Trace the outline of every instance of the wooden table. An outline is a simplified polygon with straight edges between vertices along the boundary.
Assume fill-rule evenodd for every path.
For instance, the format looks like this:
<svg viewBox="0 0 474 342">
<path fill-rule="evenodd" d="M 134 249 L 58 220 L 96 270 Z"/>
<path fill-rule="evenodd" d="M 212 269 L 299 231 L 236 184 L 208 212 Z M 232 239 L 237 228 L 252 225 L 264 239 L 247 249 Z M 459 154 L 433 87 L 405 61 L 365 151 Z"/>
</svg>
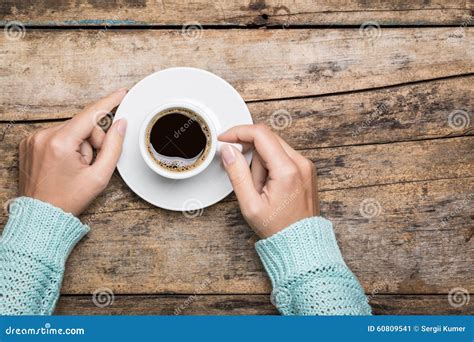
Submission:
<svg viewBox="0 0 474 342">
<path fill-rule="evenodd" d="M 329 2 L 274 0 L 231 1 L 97 0 L 29 1 L 9 0 L 0 5 L 1 20 L 7 32 L 0 36 L 0 74 L 2 86 L 0 116 L 0 202 L 16 197 L 18 172 L 17 147 L 20 140 L 36 129 L 48 127 L 75 115 L 87 102 L 93 101 L 119 87 L 130 87 L 148 74 L 172 66 L 191 66 L 206 69 L 228 80 L 246 100 L 255 122 L 267 123 L 300 152 L 315 162 L 318 170 L 323 215 L 334 221 L 337 237 L 345 259 L 360 280 L 377 314 L 474 314 L 474 299 L 467 296 L 474 291 L 473 156 L 473 20 L 473 0 L 405 1 L 376 2 L 336 0 Z M 276 314 L 269 298 L 271 287 L 254 250 L 255 236 L 242 218 L 234 194 L 192 219 L 185 219 L 182 214 L 153 207 L 136 196 L 115 173 L 109 187 L 80 218 L 91 226 L 91 233 L 82 240 L 69 258 L 57 314 Z M 114 293 L 103 302 L 94 301 L 92 293 L 108 294 Z M 6 212 L 1 213 L 0 226 L 6 222 Z"/>
</svg>

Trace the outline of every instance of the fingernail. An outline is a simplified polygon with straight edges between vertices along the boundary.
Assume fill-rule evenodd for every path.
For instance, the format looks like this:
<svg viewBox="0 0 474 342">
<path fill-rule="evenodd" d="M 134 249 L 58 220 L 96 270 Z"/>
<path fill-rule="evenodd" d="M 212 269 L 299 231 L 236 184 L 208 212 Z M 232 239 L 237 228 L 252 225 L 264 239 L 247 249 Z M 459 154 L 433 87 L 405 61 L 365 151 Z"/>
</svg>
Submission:
<svg viewBox="0 0 474 342">
<path fill-rule="evenodd" d="M 124 136 L 126 131 L 127 125 L 127 121 L 125 119 L 121 119 L 117 121 L 117 126 L 116 126 L 118 133 L 122 136 Z"/>
<path fill-rule="evenodd" d="M 226 165 L 229 165 L 235 162 L 236 158 L 235 152 L 232 146 L 230 145 L 224 145 L 223 147 L 222 145 L 221 153 L 223 161 Z"/>
</svg>

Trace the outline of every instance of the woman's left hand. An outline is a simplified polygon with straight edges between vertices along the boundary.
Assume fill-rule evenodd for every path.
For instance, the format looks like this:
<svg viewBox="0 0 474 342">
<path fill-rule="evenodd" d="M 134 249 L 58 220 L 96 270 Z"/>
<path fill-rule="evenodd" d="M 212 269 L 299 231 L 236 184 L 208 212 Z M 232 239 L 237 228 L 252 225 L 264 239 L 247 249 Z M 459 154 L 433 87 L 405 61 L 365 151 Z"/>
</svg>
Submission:
<svg viewBox="0 0 474 342">
<path fill-rule="evenodd" d="M 28 196 L 51 204 L 77 216 L 84 211 L 91 201 L 105 189 L 113 173 L 121 153 L 126 127 L 126 121 L 122 119 L 114 123 L 106 134 L 97 123 L 115 107 L 119 105 L 126 93 L 126 89 L 121 89 L 89 106 L 71 119 L 56 126 L 38 131 L 21 141 L 19 149 L 19 196 Z M 98 152 L 94 161 L 93 154 L 95 148 Z"/>
</svg>

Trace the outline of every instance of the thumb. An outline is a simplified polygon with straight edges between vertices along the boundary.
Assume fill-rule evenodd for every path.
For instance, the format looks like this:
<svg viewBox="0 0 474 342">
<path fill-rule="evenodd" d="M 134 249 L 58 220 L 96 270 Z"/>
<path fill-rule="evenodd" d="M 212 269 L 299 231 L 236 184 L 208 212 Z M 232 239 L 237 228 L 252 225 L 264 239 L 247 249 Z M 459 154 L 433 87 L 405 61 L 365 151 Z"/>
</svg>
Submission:
<svg viewBox="0 0 474 342">
<path fill-rule="evenodd" d="M 111 177 L 114 170 L 120 157 L 122 151 L 122 147 L 126 130 L 127 124 L 126 119 L 120 119 L 112 125 L 105 136 L 104 141 L 98 154 L 96 160 L 93 165 L 97 172 L 105 176 Z"/>
<path fill-rule="evenodd" d="M 221 155 L 224 167 L 228 175 L 242 210 L 245 207 L 250 206 L 260 199 L 259 195 L 254 186 L 249 167 L 245 158 L 236 148 L 229 144 L 223 144 L 221 151 Z"/>
</svg>

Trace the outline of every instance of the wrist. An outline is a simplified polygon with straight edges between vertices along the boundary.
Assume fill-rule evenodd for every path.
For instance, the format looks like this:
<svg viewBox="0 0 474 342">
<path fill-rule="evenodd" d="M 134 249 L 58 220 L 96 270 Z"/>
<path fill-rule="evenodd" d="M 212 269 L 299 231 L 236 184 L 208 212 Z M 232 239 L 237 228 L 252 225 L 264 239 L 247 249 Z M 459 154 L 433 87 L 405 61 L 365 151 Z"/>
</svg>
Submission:
<svg viewBox="0 0 474 342">
<path fill-rule="evenodd" d="M 284 229 L 273 235 L 256 243 L 256 249 L 269 276 L 274 287 L 284 284 L 301 275 L 319 268 L 337 265 L 345 267 L 345 263 L 339 250 L 335 236 L 333 231 L 331 222 L 321 217 L 309 217 L 301 220 L 292 224 Z"/>
<path fill-rule="evenodd" d="M 303 221 L 304 219 L 312 217 L 312 215 L 308 213 L 309 214 L 298 216 L 301 218 L 294 218 L 289 222 L 285 222 L 285 218 L 280 217 L 279 219 L 275 219 L 274 217 L 270 216 L 265 220 L 263 220 L 261 225 L 254 229 L 261 239 L 266 239 L 290 227 L 294 224 L 298 222 Z"/>
<path fill-rule="evenodd" d="M 81 223 L 79 219 L 57 207 L 39 200 L 27 197 L 19 197 L 11 202 L 9 206 L 9 218 L 2 235 L 0 242 L 5 248 L 14 250 L 18 253 L 23 253 L 43 260 L 49 264 L 56 266 L 63 266 L 72 249 L 82 237 L 89 231 L 89 227 Z"/>
</svg>

